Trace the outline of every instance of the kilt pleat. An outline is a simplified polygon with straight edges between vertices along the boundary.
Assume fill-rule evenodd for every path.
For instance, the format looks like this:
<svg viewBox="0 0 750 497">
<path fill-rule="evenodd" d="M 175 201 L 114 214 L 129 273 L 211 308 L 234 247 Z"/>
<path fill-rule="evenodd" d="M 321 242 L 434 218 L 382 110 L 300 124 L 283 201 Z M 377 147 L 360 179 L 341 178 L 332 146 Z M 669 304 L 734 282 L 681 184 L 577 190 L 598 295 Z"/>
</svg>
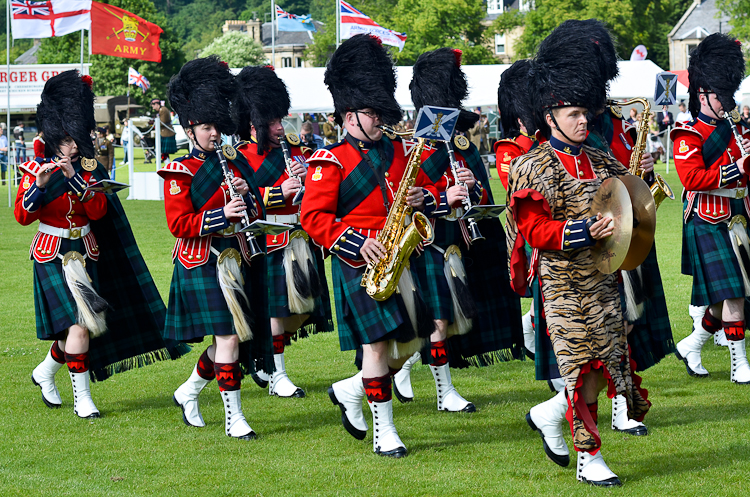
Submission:
<svg viewBox="0 0 750 497">
<path fill-rule="evenodd" d="M 175 136 L 162 136 L 161 139 L 161 152 L 164 154 L 173 154 L 177 152 L 177 148 Z"/>
<path fill-rule="evenodd" d="M 412 269 L 418 280 L 426 303 L 431 310 L 435 319 L 446 320 L 451 324 L 454 319 L 453 304 L 449 286 L 444 274 L 444 256 L 433 245 L 426 247 L 421 255 L 412 259 Z"/>
<path fill-rule="evenodd" d="M 363 344 L 369 344 L 393 339 L 403 343 L 413 339 L 414 333 L 409 318 L 400 296 L 396 293 L 382 303 L 371 298 L 360 284 L 365 268 L 353 268 L 336 257 L 331 257 L 332 274 L 340 347 L 342 351 L 355 350 Z"/>
</svg>

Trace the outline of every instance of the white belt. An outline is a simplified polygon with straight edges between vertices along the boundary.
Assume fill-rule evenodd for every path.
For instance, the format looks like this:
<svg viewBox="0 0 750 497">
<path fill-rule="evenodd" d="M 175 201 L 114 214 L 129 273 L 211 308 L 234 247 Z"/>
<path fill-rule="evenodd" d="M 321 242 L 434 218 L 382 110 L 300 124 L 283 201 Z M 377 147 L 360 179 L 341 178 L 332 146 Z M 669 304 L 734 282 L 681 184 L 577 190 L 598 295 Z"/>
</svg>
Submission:
<svg viewBox="0 0 750 497">
<path fill-rule="evenodd" d="M 59 228 L 40 222 L 38 227 L 38 231 L 46 234 L 68 239 L 77 239 L 81 238 L 89 233 L 91 229 L 89 224 L 79 228 L 70 228 L 72 229 Z"/>
<path fill-rule="evenodd" d="M 733 189 L 718 189 L 702 192 L 707 194 L 736 199 L 742 199 L 747 197 L 748 193 L 747 188 L 735 188 Z"/>
<path fill-rule="evenodd" d="M 300 214 L 276 215 L 270 214 L 266 216 L 266 220 L 270 222 L 280 223 L 285 224 L 300 225 Z"/>
<path fill-rule="evenodd" d="M 222 230 L 220 230 L 217 232 L 225 236 L 231 236 L 238 232 L 242 227 L 241 223 L 233 223 L 228 227 Z"/>
</svg>

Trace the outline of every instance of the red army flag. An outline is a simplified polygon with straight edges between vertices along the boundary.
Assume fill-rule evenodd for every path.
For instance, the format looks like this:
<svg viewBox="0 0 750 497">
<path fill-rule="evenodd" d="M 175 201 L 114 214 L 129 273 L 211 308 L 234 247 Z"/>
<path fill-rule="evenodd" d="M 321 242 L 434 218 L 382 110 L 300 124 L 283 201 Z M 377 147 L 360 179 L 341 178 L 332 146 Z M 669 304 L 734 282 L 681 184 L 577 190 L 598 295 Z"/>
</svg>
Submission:
<svg viewBox="0 0 750 497">
<path fill-rule="evenodd" d="M 160 27 L 141 18 L 127 11 L 111 5 L 93 1 L 91 8 L 91 33 L 92 53 L 157 62 L 161 62 L 162 57 L 159 45 L 159 39 L 163 31 Z"/>
</svg>

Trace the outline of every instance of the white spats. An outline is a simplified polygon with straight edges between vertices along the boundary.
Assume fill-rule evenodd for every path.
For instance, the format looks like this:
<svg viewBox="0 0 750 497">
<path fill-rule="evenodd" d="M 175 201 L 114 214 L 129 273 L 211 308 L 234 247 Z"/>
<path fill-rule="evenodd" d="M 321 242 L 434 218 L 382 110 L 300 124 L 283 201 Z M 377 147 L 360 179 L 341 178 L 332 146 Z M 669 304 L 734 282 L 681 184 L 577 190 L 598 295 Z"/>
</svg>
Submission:
<svg viewBox="0 0 750 497">
<path fill-rule="evenodd" d="M 269 395 L 273 395 L 288 398 L 300 398 L 305 397 L 305 392 L 300 388 L 294 385 L 288 376 L 286 371 L 284 353 L 279 354 L 274 354 L 275 371 L 271 376 L 268 384 L 269 390 Z"/>
<path fill-rule="evenodd" d="M 48 351 L 45 359 L 32 371 L 32 382 L 41 389 L 43 403 L 51 408 L 60 408 L 62 403 L 60 395 L 55 383 L 55 375 L 64 364 L 59 363 L 52 358 L 51 352 Z"/>
<path fill-rule="evenodd" d="M 74 410 L 76 415 L 82 418 L 98 418 L 101 416 L 99 411 L 94 404 L 90 392 L 90 382 L 89 371 L 82 373 L 77 373 L 69 372 L 72 384 L 74 396 Z"/>
<path fill-rule="evenodd" d="M 399 437 L 393 422 L 393 400 L 385 402 L 368 402 L 373 418 L 373 449 L 375 453 L 384 456 L 396 458 L 400 458 L 407 455 L 407 451 L 403 443 Z"/>
<path fill-rule="evenodd" d="M 531 408 L 530 412 L 526 416 L 527 422 L 531 428 L 539 433 L 542 438 L 544 452 L 551 461 L 563 467 L 568 466 L 570 461 L 568 447 L 563 437 L 563 424 L 567 422 L 565 417 L 568 407 L 566 391 L 562 390 L 551 399 Z"/>
<path fill-rule="evenodd" d="M 401 403 L 411 402 L 414 398 L 414 394 L 411 382 L 411 370 L 414 364 L 422 358 L 420 352 L 416 352 L 405 362 L 400 370 L 393 376 L 393 386 L 394 394 Z"/>
<path fill-rule="evenodd" d="M 705 330 L 700 322 L 694 321 L 693 331 L 690 335 L 682 340 L 677 344 L 675 353 L 676 357 L 684 362 L 686 366 L 688 374 L 695 377 L 707 377 L 709 373 L 703 366 L 701 360 L 701 351 L 703 346 L 712 335 Z"/>
<path fill-rule="evenodd" d="M 533 326 L 533 317 L 530 309 L 522 318 L 522 327 L 523 331 L 524 345 L 528 352 L 527 354 L 531 359 L 535 353 L 535 334 Z"/>
<path fill-rule="evenodd" d="M 611 426 L 613 430 L 627 433 L 636 436 L 644 436 L 648 434 L 647 427 L 642 423 L 628 418 L 627 411 L 627 401 L 623 395 L 616 395 L 612 400 L 612 422 Z"/>
<path fill-rule="evenodd" d="M 236 390 L 232 391 L 220 391 L 225 411 L 225 432 L 227 436 L 244 440 L 251 440 L 257 437 L 256 433 L 252 429 L 247 422 L 242 411 L 240 394 L 242 390 Z"/>
<path fill-rule="evenodd" d="M 329 396 L 334 405 L 339 406 L 342 412 L 342 422 L 346 430 L 355 438 L 359 440 L 363 440 L 367 434 L 368 426 L 363 411 L 362 402 L 365 397 L 365 393 L 364 386 L 362 382 L 362 374 L 360 371 L 357 375 L 340 381 L 333 384 L 328 390 Z"/>
<path fill-rule="evenodd" d="M 728 341 L 727 341 L 725 332 L 723 330 L 720 330 L 714 334 L 714 345 L 724 347 L 728 347 Z"/>
<path fill-rule="evenodd" d="M 449 364 L 441 366 L 430 366 L 431 371 L 435 381 L 437 393 L 437 406 L 439 411 L 462 412 L 476 412 L 474 404 L 463 398 L 456 390 L 452 382 Z"/>
<path fill-rule="evenodd" d="M 750 384 L 750 366 L 748 363 L 745 346 L 745 340 L 732 341 L 728 341 L 728 346 L 730 351 L 731 361 L 731 371 L 730 378 L 732 382 L 740 384 Z"/>
<path fill-rule="evenodd" d="M 577 473 L 577 480 L 596 486 L 618 486 L 622 485 L 618 477 L 609 469 L 604 460 L 600 449 L 594 456 L 586 452 L 578 452 Z"/>
<path fill-rule="evenodd" d="M 186 425 L 196 427 L 204 427 L 205 423 L 200 411 L 198 398 L 200 393 L 210 381 L 203 378 L 198 374 L 196 365 L 189 379 L 184 383 L 174 392 L 173 399 L 176 405 L 182 408 L 183 416 L 183 420 Z"/>
</svg>

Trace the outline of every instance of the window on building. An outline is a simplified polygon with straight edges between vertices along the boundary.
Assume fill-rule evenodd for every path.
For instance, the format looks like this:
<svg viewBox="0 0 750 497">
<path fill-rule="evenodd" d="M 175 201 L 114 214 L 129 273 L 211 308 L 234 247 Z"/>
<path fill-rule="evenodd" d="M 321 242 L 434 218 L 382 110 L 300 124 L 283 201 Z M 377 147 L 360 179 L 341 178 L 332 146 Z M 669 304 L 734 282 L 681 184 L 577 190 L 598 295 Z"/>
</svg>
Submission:
<svg viewBox="0 0 750 497">
<path fill-rule="evenodd" d="M 303 61 L 301 57 L 296 57 L 296 67 L 303 67 Z"/>
<path fill-rule="evenodd" d="M 534 0 L 519 0 L 519 11 L 523 12 L 527 11 L 532 10 L 535 8 Z"/>
<path fill-rule="evenodd" d="M 282 57 L 282 67 L 292 67 L 292 58 L 290 57 Z"/>
<path fill-rule="evenodd" d="M 503 0 L 487 0 L 487 14 L 498 14 L 503 12 Z"/>
<path fill-rule="evenodd" d="M 498 55 L 506 55 L 506 34 L 495 34 L 495 53 Z"/>
</svg>

